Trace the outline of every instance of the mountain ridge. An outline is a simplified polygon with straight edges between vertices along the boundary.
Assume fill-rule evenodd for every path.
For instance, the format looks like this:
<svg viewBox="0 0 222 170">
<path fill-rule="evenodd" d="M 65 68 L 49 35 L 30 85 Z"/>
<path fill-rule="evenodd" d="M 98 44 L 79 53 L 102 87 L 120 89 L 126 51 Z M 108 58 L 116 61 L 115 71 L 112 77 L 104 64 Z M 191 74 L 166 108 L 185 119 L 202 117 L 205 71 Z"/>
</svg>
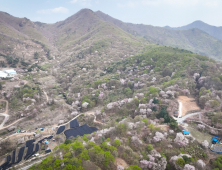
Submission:
<svg viewBox="0 0 222 170">
<path fill-rule="evenodd" d="M 165 46 L 170 46 L 188 50 L 192 51 L 192 52 L 201 54 L 213 58 L 217 60 L 221 60 L 222 52 L 218 47 L 222 46 L 222 41 L 219 40 L 210 35 L 204 31 L 203 31 L 199 29 L 190 29 L 180 30 L 161 27 L 156 27 L 148 25 L 139 24 L 125 23 L 121 21 L 111 17 L 109 15 L 105 14 L 100 11 L 96 11 L 97 15 L 102 19 L 115 25 L 119 27 L 125 31 L 137 36 L 141 36 L 151 42 Z"/>
<path fill-rule="evenodd" d="M 216 38 L 220 40 L 222 40 L 222 26 L 216 26 L 210 25 L 202 21 L 198 20 L 196 21 L 195 21 L 190 24 L 184 26 L 178 27 L 172 27 L 171 29 L 181 30 L 185 30 L 195 28 L 199 29 L 203 31 Z"/>
</svg>

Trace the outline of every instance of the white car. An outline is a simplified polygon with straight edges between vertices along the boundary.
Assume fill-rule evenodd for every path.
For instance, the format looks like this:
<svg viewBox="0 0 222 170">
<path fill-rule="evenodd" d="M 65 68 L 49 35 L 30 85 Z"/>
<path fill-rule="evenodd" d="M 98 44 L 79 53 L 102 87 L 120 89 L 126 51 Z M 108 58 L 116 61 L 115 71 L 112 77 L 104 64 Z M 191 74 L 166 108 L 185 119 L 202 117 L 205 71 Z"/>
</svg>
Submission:
<svg viewBox="0 0 222 170">
<path fill-rule="evenodd" d="M 26 131 L 24 130 L 22 130 L 21 133 L 26 133 Z"/>
<path fill-rule="evenodd" d="M 39 153 L 33 155 L 34 157 L 38 157 L 39 155 Z"/>
</svg>

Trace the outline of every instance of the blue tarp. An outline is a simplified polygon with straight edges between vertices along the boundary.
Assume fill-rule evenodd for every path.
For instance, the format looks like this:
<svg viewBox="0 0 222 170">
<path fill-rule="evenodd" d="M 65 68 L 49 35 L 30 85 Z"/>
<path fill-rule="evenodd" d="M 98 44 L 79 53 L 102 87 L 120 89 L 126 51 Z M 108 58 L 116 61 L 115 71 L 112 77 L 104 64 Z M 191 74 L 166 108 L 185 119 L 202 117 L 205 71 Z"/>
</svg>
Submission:
<svg viewBox="0 0 222 170">
<path fill-rule="evenodd" d="M 211 139 L 215 142 L 217 142 L 219 140 L 215 138 Z"/>
<path fill-rule="evenodd" d="M 187 135 L 191 134 L 190 133 L 184 130 L 183 129 L 183 134 Z"/>
</svg>

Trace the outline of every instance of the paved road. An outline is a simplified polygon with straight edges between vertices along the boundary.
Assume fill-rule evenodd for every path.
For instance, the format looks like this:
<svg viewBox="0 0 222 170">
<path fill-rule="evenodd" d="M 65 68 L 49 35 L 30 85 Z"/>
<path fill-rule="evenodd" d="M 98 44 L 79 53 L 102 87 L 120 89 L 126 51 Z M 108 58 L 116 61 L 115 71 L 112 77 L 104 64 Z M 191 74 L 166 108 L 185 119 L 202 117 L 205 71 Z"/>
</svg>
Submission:
<svg viewBox="0 0 222 170">
<path fill-rule="evenodd" d="M 200 115 L 202 113 L 200 112 L 195 112 L 197 113 L 193 113 L 183 116 L 182 118 L 178 118 L 176 119 L 178 123 L 183 123 L 185 119 L 186 119 L 192 116 L 196 115 Z"/>
<path fill-rule="evenodd" d="M 179 102 L 179 113 L 178 117 L 182 117 L 182 104 L 183 103 Z"/>
</svg>

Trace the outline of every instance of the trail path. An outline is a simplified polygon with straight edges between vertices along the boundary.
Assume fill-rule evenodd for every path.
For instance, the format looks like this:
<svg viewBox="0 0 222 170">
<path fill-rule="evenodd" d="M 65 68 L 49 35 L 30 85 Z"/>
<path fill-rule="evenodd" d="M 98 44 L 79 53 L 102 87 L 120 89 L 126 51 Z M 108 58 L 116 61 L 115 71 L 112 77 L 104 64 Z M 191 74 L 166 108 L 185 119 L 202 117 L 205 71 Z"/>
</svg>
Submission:
<svg viewBox="0 0 222 170">
<path fill-rule="evenodd" d="M 0 130 L 2 126 L 3 127 L 6 122 L 7 122 L 9 118 L 8 111 L 8 101 L 6 100 L 0 99 L 0 102 L 3 102 L 1 101 L 6 102 L 6 109 L 4 113 L 0 113 L 0 116 L 4 116 L 5 118 L 1 124 L 0 127 Z"/>
<path fill-rule="evenodd" d="M 23 119 L 25 118 L 23 118 L 19 119 L 9 125 L 8 125 L 4 127 L 5 123 L 7 122 L 9 118 L 8 111 L 8 101 L 6 100 L 0 99 L 0 103 L 2 101 L 6 102 L 6 109 L 4 113 L 0 113 L 0 116 L 4 116 L 5 118 L 3 122 L 2 122 L 0 126 L 0 130 L 2 130 L 9 127 L 22 120 Z"/>
<path fill-rule="evenodd" d="M 94 121 L 93 119 L 94 123 L 103 124 L 105 124 L 101 122 L 96 120 L 96 118 L 95 111 L 89 111 L 84 114 L 86 115 L 93 115 L 94 117 Z"/>
<path fill-rule="evenodd" d="M 0 127 L 0 130 L 2 130 L 11 126 L 24 119 L 25 118 L 20 118 L 22 119 L 19 119 L 9 125 L 8 125 L 4 127 Z"/>
<path fill-rule="evenodd" d="M 48 101 L 48 97 L 47 93 L 43 90 L 44 93 L 46 97 L 47 103 Z"/>
</svg>

